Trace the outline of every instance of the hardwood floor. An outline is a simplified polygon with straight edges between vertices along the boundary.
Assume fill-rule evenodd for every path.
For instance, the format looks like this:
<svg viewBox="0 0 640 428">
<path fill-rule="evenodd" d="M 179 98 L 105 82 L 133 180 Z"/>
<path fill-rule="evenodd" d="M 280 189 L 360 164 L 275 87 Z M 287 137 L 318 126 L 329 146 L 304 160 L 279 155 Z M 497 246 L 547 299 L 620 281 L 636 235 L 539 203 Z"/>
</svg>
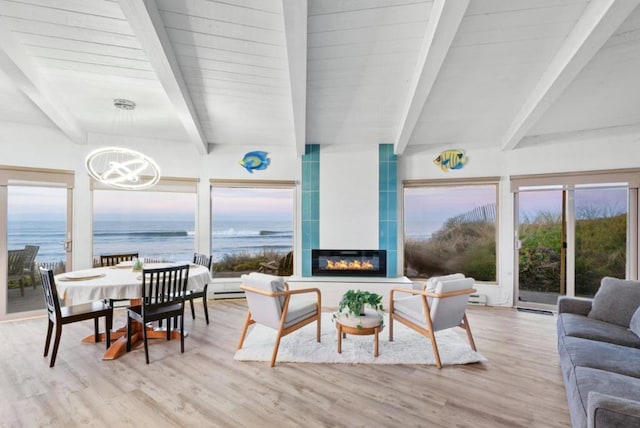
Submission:
<svg viewBox="0 0 640 428">
<path fill-rule="evenodd" d="M 56 366 L 51 370 L 42 355 L 46 330 L 46 318 L 41 318 L 0 323 L 0 386 L 0 427 L 144 426 L 279 427 L 492 427 L 570 427 L 570 422 L 556 347 L 555 316 L 519 312 L 509 308 L 469 307 L 468 316 L 478 349 L 489 361 L 485 363 L 463 366 L 446 366 L 440 370 L 434 366 L 311 364 L 279 363 L 271 370 L 266 362 L 235 362 L 233 357 L 246 311 L 244 299 L 209 301 L 210 325 L 205 324 L 201 306 L 196 308 L 196 320 L 186 317 L 185 353 L 180 355 L 180 341 L 150 341 L 150 365 L 146 364 L 142 347 L 114 361 L 101 361 L 105 343 L 93 344 L 80 343 L 83 337 L 92 333 L 93 324 L 89 322 L 64 325 Z M 114 325 L 124 324 L 124 310 L 116 310 Z"/>
</svg>

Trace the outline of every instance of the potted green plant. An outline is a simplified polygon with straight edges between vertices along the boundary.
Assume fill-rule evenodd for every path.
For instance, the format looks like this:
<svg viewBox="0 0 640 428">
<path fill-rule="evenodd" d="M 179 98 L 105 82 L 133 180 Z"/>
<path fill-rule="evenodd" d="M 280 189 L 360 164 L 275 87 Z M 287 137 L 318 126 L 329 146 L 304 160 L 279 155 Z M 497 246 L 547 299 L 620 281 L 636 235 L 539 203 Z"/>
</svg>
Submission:
<svg viewBox="0 0 640 428">
<path fill-rule="evenodd" d="M 357 317 L 365 314 L 364 309 L 366 305 L 379 312 L 385 311 L 382 304 L 382 296 L 378 294 L 367 291 L 351 289 L 345 292 L 339 304 L 339 308 L 338 313 L 346 314 L 348 316 L 352 316 Z"/>
</svg>

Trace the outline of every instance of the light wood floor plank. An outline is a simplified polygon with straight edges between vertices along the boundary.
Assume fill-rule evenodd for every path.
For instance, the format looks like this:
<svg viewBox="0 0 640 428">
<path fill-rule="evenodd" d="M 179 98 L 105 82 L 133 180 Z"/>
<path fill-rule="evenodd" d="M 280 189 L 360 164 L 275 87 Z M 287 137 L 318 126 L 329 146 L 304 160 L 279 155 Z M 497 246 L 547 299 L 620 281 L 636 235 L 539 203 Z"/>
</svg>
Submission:
<svg viewBox="0 0 640 428">
<path fill-rule="evenodd" d="M 0 427 L 81 426 L 148 426 L 156 428 L 174 426 L 249 427 L 349 427 L 368 426 L 391 427 L 569 427 L 570 423 L 556 346 L 555 317 L 518 311 L 508 308 L 469 307 L 468 315 L 478 349 L 488 359 L 486 363 L 461 366 L 446 366 L 439 371 L 435 366 L 388 365 L 305 364 L 279 363 L 271 370 L 266 362 L 235 362 L 233 357 L 246 311 L 246 302 L 242 299 L 210 301 L 210 326 L 205 324 L 201 306 L 197 307 L 196 320 L 186 319 L 185 353 L 181 355 L 179 341 L 154 340 L 150 342 L 150 365 L 146 365 L 142 347 L 114 361 L 101 361 L 104 343 L 93 344 L 81 343 L 81 339 L 92 332 L 93 324 L 89 322 L 64 326 L 56 366 L 51 370 L 42 355 L 47 321 L 43 318 L 0 323 L 0 337 L 4 343 L 0 355 Z M 116 309 L 114 325 L 125 324 L 125 311 Z M 425 337 L 425 347 L 431 347 Z"/>
</svg>

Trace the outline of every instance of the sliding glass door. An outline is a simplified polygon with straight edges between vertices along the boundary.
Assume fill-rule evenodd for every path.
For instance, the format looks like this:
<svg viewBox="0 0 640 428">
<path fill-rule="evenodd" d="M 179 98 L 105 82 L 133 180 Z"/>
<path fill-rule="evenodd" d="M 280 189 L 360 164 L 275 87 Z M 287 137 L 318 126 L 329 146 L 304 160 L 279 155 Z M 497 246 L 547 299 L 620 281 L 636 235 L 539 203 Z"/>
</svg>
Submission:
<svg viewBox="0 0 640 428">
<path fill-rule="evenodd" d="M 3 291 L 0 295 L 0 319 L 6 319 L 41 313 L 45 307 L 38 267 L 47 267 L 59 273 L 71 268 L 72 255 L 71 234 L 71 218 L 73 174 L 64 171 L 0 168 L 0 228 L 0 239 L 6 243 L 0 255 L 0 277 Z"/>
<path fill-rule="evenodd" d="M 636 227 L 631 227 L 627 219 L 630 205 L 630 192 L 627 183 L 600 183 L 521 188 L 515 193 L 516 213 L 517 283 L 517 305 L 525 307 L 555 307 L 558 297 L 563 295 L 587 297 L 593 297 L 599 287 L 602 277 L 607 276 L 626 278 L 631 264 L 638 263 L 627 256 L 631 234 L 636 232 Z"/>
</svg>

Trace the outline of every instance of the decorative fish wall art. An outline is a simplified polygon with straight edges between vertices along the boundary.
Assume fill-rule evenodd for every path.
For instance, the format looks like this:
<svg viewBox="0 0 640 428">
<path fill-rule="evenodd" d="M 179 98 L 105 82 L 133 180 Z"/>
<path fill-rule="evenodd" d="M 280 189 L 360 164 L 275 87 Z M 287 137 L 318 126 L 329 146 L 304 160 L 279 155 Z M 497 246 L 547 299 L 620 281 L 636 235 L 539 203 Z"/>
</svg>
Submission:
<svg viewBox="0 0 640 428">
<path fill-rule="evenodd" d="M 240 160 L 240 165 L 246 169 L 249 173 L 253 173 L 254 170 L 264 170 L 269 166 L 270 162 L 270 158 L 267 157 L 268 153 L 263 151 L 252 151 L 246 153 L 241 161 Z"/>
<path fill-rule="evenodd" d="M 443 172 L 448 172 L 448 170 L 454 170 L 461 169 L 466 163 L 468 159 L 467 158 L 462 150 L 452 149 L 454 150 L 446 150 L 440 153 L 437 158 L 435 158 L 433 162 L 441 168 Z"/>
</svg>

